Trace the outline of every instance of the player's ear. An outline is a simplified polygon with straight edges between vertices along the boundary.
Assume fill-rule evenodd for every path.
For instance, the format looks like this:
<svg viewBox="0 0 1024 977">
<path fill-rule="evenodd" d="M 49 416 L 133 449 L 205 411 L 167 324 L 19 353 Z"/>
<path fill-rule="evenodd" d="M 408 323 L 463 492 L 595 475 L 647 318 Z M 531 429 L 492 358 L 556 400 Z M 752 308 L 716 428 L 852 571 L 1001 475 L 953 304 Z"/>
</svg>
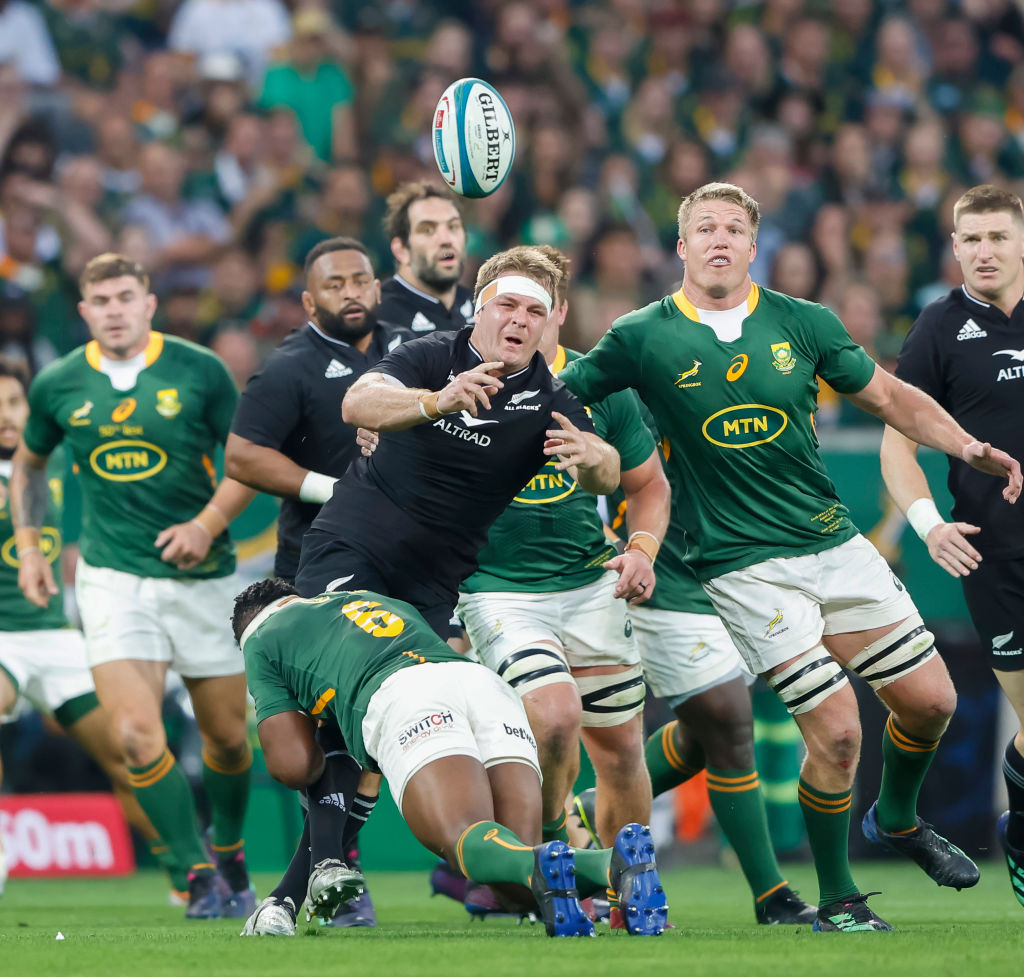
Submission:
<svg viewBox="0 0 1024 977">
<path fill-rule="evenodd" d="M 686 258 L 686 245 L 684 240 L 681 237 L 677 242 L 676 249 L 679 257 L 685 264 Z"/>
<path fill-rule="evenodd" d="M 376 303 L 379 305 L 382 299 L 381 288 L 381 283 L 380 279 L 374 279 L 374 284 Z"/>
<path fill-rule="evenodd" d="M 390 241 L 390 247 L 392 254 L 395 259 L 396 263 L 400 265 L 407 264 L 410 257 L 410 251 L 402 241 L 401 238 L 396 236 Z"/>
<path fill-rule="evenodd" d="M 309 318 L 313 318 L 316 309 L 314 300 L 309 291 L 305 290 L 301 294 L 301 299 L 304 310 Z"/>
</svg>

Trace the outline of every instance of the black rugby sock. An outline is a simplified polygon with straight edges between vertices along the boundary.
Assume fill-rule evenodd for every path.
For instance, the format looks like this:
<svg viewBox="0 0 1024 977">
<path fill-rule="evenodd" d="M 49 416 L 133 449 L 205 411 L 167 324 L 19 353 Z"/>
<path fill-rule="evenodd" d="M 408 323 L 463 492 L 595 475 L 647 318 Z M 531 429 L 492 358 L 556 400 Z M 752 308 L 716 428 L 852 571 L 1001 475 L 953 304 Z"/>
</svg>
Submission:
<svg viewBox="0 0 1024 977">
<path fill-rule="evenodd" d="M 1004 754 L 1002 768 L 1009 798 L 1010 817 L 1007 826 L 1007 841 L 1015 849 L 1024 851 L 1024 757 L 1017 750 L 1012 738 Z"/>
<path fill-rule="evenodd" d="M 324 772 L 315 783 L 306 788 L 306 795 L 309 803 L 308 818 L 311 852 L 311 864 L 315 865 L 327 857 L 345 861 L 345 848 L 343 840 L 352 802 L 355 798 L 362 771 L 360 766 L 350 754 L 339 752 L 327 753 Z"/>
<path fill-rule="evenodd" d="M 281 880 L 269 895 L 282 901 L 286 896 L 291 898 L 297 911 L 305 898 L 311 865 L 310 858 L 310 837 L 308 817 L 304 819 L 303 830 L 297 848 Z"/>
</svg>

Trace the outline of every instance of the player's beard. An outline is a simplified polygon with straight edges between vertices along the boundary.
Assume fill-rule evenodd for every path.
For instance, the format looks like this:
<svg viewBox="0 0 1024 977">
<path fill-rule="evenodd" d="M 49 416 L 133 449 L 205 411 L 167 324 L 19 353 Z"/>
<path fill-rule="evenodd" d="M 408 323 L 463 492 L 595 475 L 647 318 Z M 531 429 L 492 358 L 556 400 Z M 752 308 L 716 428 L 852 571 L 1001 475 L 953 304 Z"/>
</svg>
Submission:
<svg viewBox="0 0 1024 977">
<path fill-rule="evenodd" d="M 456 267 L 450 271 L 445 271 L 439 268 L 435 264 L 428 262 L 423 262 L 421 267 L 414 269 L 419 280 L 424 284 L 438 291 L 445 291 L 458 283 L 461 278 L 465 264 L 464 257 L 457 262 Z"/>
<path fill-rule="evenodd" d="M 346 310 L 352 308 L 355 303 L 351 303 L 338 313 L 333 313 L 319 305 L 315 305 L 315 314 L 316 322 L 320 328 L 332 338 L 348 343 L 354 343 L 373 331 L 377 323 L 375 311 L 359 305 L 364 311 L 364 317 L 362 323 L 357 326 L 351 326 L 346 322 L 342 313 Z"/>
</svg>

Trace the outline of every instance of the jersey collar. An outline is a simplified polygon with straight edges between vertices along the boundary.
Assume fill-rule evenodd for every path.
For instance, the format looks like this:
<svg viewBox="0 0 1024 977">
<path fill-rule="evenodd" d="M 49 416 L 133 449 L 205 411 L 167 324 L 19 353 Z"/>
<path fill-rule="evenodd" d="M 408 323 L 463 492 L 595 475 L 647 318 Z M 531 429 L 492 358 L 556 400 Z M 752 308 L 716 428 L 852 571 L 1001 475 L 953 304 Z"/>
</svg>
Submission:
<svg viewBox="0 0 1024 977">
<path fill-rule="evenodd" d="M 986 308 L 991 308 L 991 304 L 977 298 L 970 294 L 964 283 L 960 287 L 965 298 L 971 302 Z"/>
<path fill-rule="evenodd" d="M 262 623 L 288 603 L 295 598 L 295 595 L 288 595 L 263 608 L 250 622 L 243 632 L 239 640 L 239 646 L 244 652 L 244 646 L 249 637 L 262 625 Z"/>
<path fill-rule="evenodd" d="M 556 350 L 556 355 L 551 365 L 550 369 L 552 374 L 556 375 L 565 367 L 567 360 L 567 356 L 565 348 L 560 343 Z"/>
<path fill-rule="evenodd" d="M 672 295 L 673 302 L 682 314 L 689 319 L 695 322 L 701 322 L 697 309 L 680 288 L 677 292 Z M 756 283 L 752 283 L 746 300 L 748 315 L 753 313 L 759 303 L 759 288 Z"/>
<path fill-rule="evenodd" d="M 325 333 L 315 324 L 311 321 L 307 319 L 307 325 L 321 338 L 327 342 L 350 349 L 352 345 L 344 341 L 333 338 Z"/>
<path fill-rule="evenodd" d="M 434 296 L 418 289 L 413 286 L 401 277 L 397 272 L 392 279 L 414 294 L 435 304 L 441 304 L 440 300 Z"/>
<path fill-rule="evenodd" d="M 164 335 L 156 331 L 151 331 L 149 342 L 143 352 L 143 368 L 151 366 L 161 355 L 164 345 Z M 92 340 L 86 345 L 85 356 L 88 364 L 96 371 L 101 371 L 103 355 L 97 340 Z"/>
</svg>

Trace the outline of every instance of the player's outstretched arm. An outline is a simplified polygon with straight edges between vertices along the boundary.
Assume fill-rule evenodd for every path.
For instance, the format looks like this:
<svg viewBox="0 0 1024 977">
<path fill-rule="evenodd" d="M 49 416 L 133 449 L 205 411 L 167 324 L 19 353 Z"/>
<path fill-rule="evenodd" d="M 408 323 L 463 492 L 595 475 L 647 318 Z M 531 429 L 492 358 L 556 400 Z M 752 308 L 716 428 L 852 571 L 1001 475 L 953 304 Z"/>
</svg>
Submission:
<svg viewBox="0 0 1024 977">
<path fill-rule="evenodd" d="M 630 533 L 626 551 L 603 564 L 604 568 L 616 571 L 620 576 L 614 592 L 614 597 L 627 599 L 631 604 L 643 604 L 650 596 L 656 585 L 654 562 L 668 524 L 671 492 L 658 455 L 655 450 L 641 465 L 621 472 L 620 482 L 626 497 L 627 509 L 627 523 Z"/>
<path fill-rule="evenodd" d="M 940 514 L 934 502 L 923 470 L 917 460 L 918 445 L 887 425 L 884 431 L 881 448 L 881 471 L 888 491 L 896 504 L 907 517 L 918 536 L 924 541 L 933 560 L 954 577 L 965 576 L 976 569 L 982 557 L 966 537 L 981 532 L 979 527 L 963 522 L 946 522 Z"/>
<path fill-rule="evenodd" d="M 555 467 L 559 471 L 572 470 L 574 477 L 583 489 L 595 495 L 611 494 L 619 485 L 620 459 L 617 451 L 609 444 L 593 433 L 581 431 L 564 415 L 554 410 L 551 415 L 557 426 L 546 431 L 547 438 L 543 450 L 545 455 L 559 457 Z"/>
<path fill-rule="evenodd" d="M 336 478 L 322 473 L 309 470 L 297 464 L 277 449 L 258 444 L 237 434 L 229 433 L 225 447 L 225 473 L 228 477 L 254 489 L 278 496 L 298 498 L 305 502 L 324 503 L 331 497 Z"/>
<path fill-rule="evenodd" d="M 38 606 L 45 608 L 57 589 L 51 565 L 42 552 L 40 542 L 40 531 L 45 521 L 49 492 L 46 468 L 48 457 L 31 451 L 22 439 L 15 453 L 9 486 L 12 519 L 15 530 L 16 547 L 19 564 L 18 584 L 27 599 Z"/>
<path fill-rule="evenodd" d="M 503 382 L 494 374 L 505 366 L 500 362 L 486 362 L 474 369 L 459 374 L 439 391 L 406 387 L 381 373 L 367 372 L 351 386 L 342 403 L 342 419 L 354 427 L 377 431 L 392 431 L 401 430 L 465 410 L 475 417 L 480 406 L 490 409 L 490 397 L 503 387 Z"/>
<path fill-rule="evenodd" d="M 1001 450 L 975 440 L 932 398 L 922 391 L 900 380 L 877 365 L 873 377 L 863 389 L 847 396 L 858 406 L 879 417 L 912 441 L 932 447 L 962 460 L 979 470 L 1008 480 L 1002 496 L 1009 502 L 1015 503 L 1021 492 L 1022 478 L 1019 462 Z"/>
</svg>

